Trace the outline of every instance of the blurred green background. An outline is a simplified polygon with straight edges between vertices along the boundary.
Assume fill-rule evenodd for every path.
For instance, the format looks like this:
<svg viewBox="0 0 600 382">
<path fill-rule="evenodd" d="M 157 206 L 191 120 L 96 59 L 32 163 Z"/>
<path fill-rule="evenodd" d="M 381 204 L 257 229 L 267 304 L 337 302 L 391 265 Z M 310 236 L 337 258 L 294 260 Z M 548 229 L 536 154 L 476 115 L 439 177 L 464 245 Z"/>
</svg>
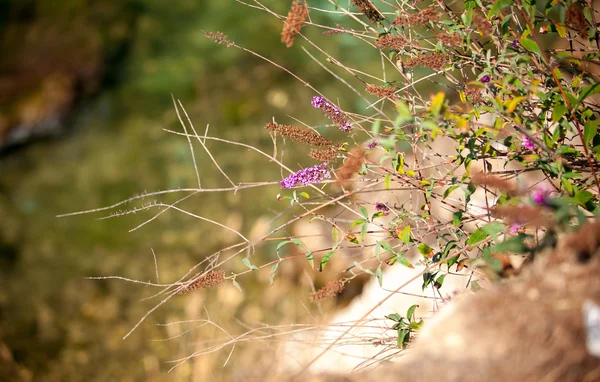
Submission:
<svg viewBox="0 0 600 382">
<path fill-rule="evenodd" d="M 308 288 L 285 289 L 285 281 L 294 286 L 303 275 L 283 274 L 279 288 L 268 288 L 268 273 L 239 280 L 246 290 L 243 295 L 230 285 L 176 298 L 160 309 L 127 340 L 121 338 L 157 300 L 140 301 L 154 292 L 142 286 L 107 280 L 87 280 L 86 276 L 116 275 L 144 280 L 156 279 L 151 249 L 156 252 L 161 282 L 175 281 L 194 264 L 235 239 L 215 227 L 172 211 L 135 232 L 127 232 L 157 210 L 100 221 L 101 214 L 56 219 L 57 214 L 106 206 L 145 191 L 196 186 L 187 140 L 164 132 L 163 127 L 180 131 L 170 94 L 182 100 L 198 131 L 210 123 L 212 135 L 266 148 L 272 143 L 263 126 L 274 117 L 281 123 L 294 123 L 290 115 L 309 123 L 324 123 L 322 115 L 310 107 L 311 91 L 280 70 L 238 49 L 221 46 L 204 37 L 203 31 L 221 31 L 237 43 L 265 55 L 300 75 L 331 97 L 353 96 L 301 50 L 302 40 L 289 50 L 278 40 L 282 22 L 267 14 L 232 1 L 181 0 L 61 1 L 0 0 L 0 234 L 0 381 L 103 381 L 224 380 L 249 377 L 273 362 L 250 346 L 240 346 L 226 368 L 221 367 L 230 349 L 190 362 L 167 375 L 168 361 L 194 353 L 200 341 L 223 338 L 214 328 L 199 334 L 196 330 L 171 341 L 155 341 L 182 333 L 191 326 L 164 327 L 152 324 L 202 318 L 206 305 L 214 321 L 232 323 L 232 330 L 244 331 L 233 319 L 249 322 L 297 322 L 308 314 L 297 301 L 307 301 Z M 273 217 L 281 205 L 274 199 L 279 189 L 275 186 L 233 194 L 206 194 L 189 199 L 181 207 L 233 226 L 247 234 Z M 281 180 L 280 170 L 254 154 L 235 147 L 209 143 L 218 161 L 235 182 Z M 360 42 L 347 36 L 320 37 L 322 30 L 306 30 L 328 52 L 357 66 L 369 60 Z M 229 185 L 196 147 L 204 188 Z M 332 26 L 343 21 L 339 15 L 312 12 L 313 21 Z M 310 159 L 291 150 L 286 153 L 290 167 L 313 165 Z M 264 1 L 280 14 L 286 14 L 291 2 Z M 310 4 L 332 9 L 326 1 Z"/>
</svg>

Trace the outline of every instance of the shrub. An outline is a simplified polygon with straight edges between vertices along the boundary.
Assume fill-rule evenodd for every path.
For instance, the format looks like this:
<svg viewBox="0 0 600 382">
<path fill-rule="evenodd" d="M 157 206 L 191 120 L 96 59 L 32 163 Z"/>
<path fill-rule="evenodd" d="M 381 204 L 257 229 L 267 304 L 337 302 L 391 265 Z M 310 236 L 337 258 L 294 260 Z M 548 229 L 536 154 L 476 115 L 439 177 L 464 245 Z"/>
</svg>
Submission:
<svg viewBox="0 0 600 382">
<path fill-rule="evenodd" d="M 188 213 L 177 206 L 179 201 L 207 192 L 240 192 L 247 188 L 280 186 L 278 200 L 289 203 L 284 223 L 274 225 L 266 235 L 251 239 L 233 229 L 240 241 L 205 258 L 176 282 L 166 285 L 144 283 L 161 289 L 159 307 L 176 294 L 229 282 L 242 289 L 245 279 L 258 272 L 267 272 L 273 285 L 283 262 L 304 256 L 314 271 L 324 271 L 335 258 L 344 263 L 343 271 L 310 296 L 314 302 L 334 296 L 361 275 L 369 275 L 382 284 L 386 267 L 419 267 L 424 286 L 442 290 L 446 273 L 463 270 L 482 270 L 492 281 L 507 276 L 511 255 L 530 257 L 555 244 L 558 233 L 572 230 L 597 213 L 600 188 L 598 161 L 600 150 L 598 91 L 599 40 L 595 10 L 570 0 L 536 2 L 515 0 L 448 2 L 438 1 L 426 6 L 404 1 L 395 3 L 352 0 L 350 9 L 332 1 L 318 8 L 310 2 L 294 1 L 286 18 L 257 1 L 253 6 L 282 20 L 282 40 L 287 47 L 305 45 L 307 54 L 345 86 L 347 91 L 325 95 L 315 85 L 268 59 L 235 43 L 219 31 L 205 34 L 228 49 L 241 49 L 274 64 L 314 91 L 314 98 L 306 101 L 307 114 L 313 106 L 322 112 L 320 125 L 293 126 L 291 121 L 262 121 L 273 142 L 272 150 L 263 150 L 245 143 L 199 134 L 189 120 L 179 117 L 184 131 L 167 131 L 189 141 L 193 156 L 195 144 L 207 151 L 216 167 L 231 183 L 229 188 L 210 189 L 198 187 L 146 194 L 126 201 L 131 202 L 170 193 L 181 193 L 183 198 L 171 204 L 155 203 L 132 210 L 159 208 L 156 218 L 168 209 Z M 251 150 L 264 157 L 266 166 L 279 165 L 282 178 L 245 184 L 233 182 L 207 149 L 206 141 L 215 141 Z M 266 257 L 256 250 L 301 219 L 323 221 L 328 227 L 329 246 L 314 250 L 304 237 L 284 235 Z M 377 58 L 380 67 L 354 68 L 319 48 L 319 40 L 338 38 L 360 40 L 360 50 Z M 398 341 L 389 346 L 404 346 L 421 324 L 413 319 L 414 309 L 404 318 L 392 312 L 390 329 L 397 331 Z M 305 167 L 285 162 L 284 151 L 306 150 L 301 146 L 311 146 Z M 334 12 L 341 21 L 335 25 L 322 25 L 312 21 L 321 12 Z M 355 249 L 367 254 L 354 262 L 343 254 Z M 208 217 L 192 215 L 226 230 L 233 230 Z M 247 269 L 236 272 L 230 263 L 241 262 Z M 306 33 L 320 28 L 323 34 L 310 39 Z M 179 114 L 184 110 L 180 103 L 174 104 Z M 401 281 L 390 294 L 401 291 Z M 480 286 L 473 282 L 468 286 L 475 291 Z"/>
</svg>

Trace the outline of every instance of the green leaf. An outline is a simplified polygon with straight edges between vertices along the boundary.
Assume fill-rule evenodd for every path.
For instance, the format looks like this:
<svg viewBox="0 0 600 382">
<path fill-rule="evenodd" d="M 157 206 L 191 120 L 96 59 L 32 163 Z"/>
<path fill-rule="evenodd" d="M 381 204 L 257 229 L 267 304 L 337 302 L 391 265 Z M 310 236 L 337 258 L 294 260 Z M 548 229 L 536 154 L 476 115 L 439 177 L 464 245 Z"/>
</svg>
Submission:
<svg viewBox="0 0 600 382">
<path fill-rule="evenodd" d="M 305 256 L 312 268 L 314 269 L 314 257 L 312 252 L 308 251 Z"/>
<path fill-rule="evenodd" d="M 574 108 L 580 104 L 584 99 L 596 93 L 600 92 L 600 82 L 595 84 L 583 87 L 579 97 L 576 103 L 577 104 L 573 106 Z"/>
<path fill-rule="evenodd" d="M 324 270 L 327 263 L 330 259 L 335 253 L 335 251 L 333 250 L 329 252 L 322 258 L 322 259 L 320 263 L 320 270 L 322 271 Z"/>
<path fill-rule="evenodd" d="M 366 238 L 368 226 L 368 223 L 364 223 L 361 228 L 361 240 L 364 242 Z"/>
<path fill-rule="evenodd" d="M 398 235 L 399 238 L 406 244 L 408 244 L 410 241 L 411 237 L 410 232 L 411 234 L 411 228 L 408 224 Z"/>
<path fill-rule="evenodd" d="M 443 198 L 444 199 L 450 195 L 453 191 L 459 187 L 459 185 L 454 185 L 449 187 L 444 191 Z"/>
<path fill-rule="evenodd" d="M 495 253 L 500 252 L 520 253 L 524 253 L 528 251 L 528 249 L 524 242 L 524 240 L 527 236 L 523 234 L 519 234 L 519 235 L 508 239 L 496 245 L 491 248 L 491 252 Z"/>
<path fill-rule="evenodd" d="M 513 0 L 497 0 L 493 5 L 488 14 L 488 19 L 492 18 L 492 17 L 497 15 L 499 12 L 505 8 L 510 6 L 515 1 Z"/>
<path fill-rule="evenodd" d="M 552 120 L 553 122 L 557 122 L 563 117 L 567 110 L 567 108 L 564 104 L 560 103 L 560 104 L 554 106 L 554 108 L 552 112 Z"/>
<path fill-rule="evenodd" d="M 359 208 L 364 218 L 368 220 L 368 213 L 365 207 L 361 206 Z"/>
<path fill-rule="evenodd" d="M 456 228 L 457 227 L 461 224 L 463 212 L 461 211 L 457 211 L 452 214 L 453 219 L 453 224 Z"/>
<path fill-rule="evenodd" d="M 310 195 L 306 192 L 301 192 L 297 194 L 299 195 L 297 196 L 301 196 L 305 198 L 306 199 L 310 199 Z"/>
<path fill-rule="evenodd" d="M 506 230 L 506 226 L 502 223 L 498 222 L 491 222 L 481 227 L 484 231 L 488 233 L 494 240 L 495 241 L 497 241 L 497 234 Z"/>
<path fill-rule="evenodd" d="M 397 253 L 395 257 L 394 256 L 395 262 L 401 263 L 400 264 L 409 268 L 414 269 L 414 266 L 405 258 L 404 253 L 400 254 L 401 253 Z"/>
<path fill-rule="evenodd" d="M 385 189 L 389 189 L 390 188 L 391 180 L 391 174 L 387 174 L 384 179 L 384 187 Z"/>
<path fill-rule="evenodd" d="M 269 280 L 269 282 L 271 286 L 274 284 L 274 280 L 276 272 L 279 266 L 280 262 L 276 262 L 271 268 Z"/>
<path fill-rule="evenodd" d="M 258 270 L 258 267 L 254 265 L 251 264 L 249 259 L 246 257 L 245 256 L 242 260 L 243 264 L 247 266 L 250 270 Z"/>
<path fill-rule="evenodd" d="M 381 265 L 379 265 L 376 270 L 376 277 L 380 286 L 381 288 L 382 286 L 382 274 Z"/>
<path fill-rule="evenodd" d="M 403 348 L 405 344 L 409 341 L 410 335 L 410 331 L 407 329 L 399 329 L 398 331 L 398 335 L 397 344 L 398 348 Z"/>
<path fill-rule="evenodd" d="M 535 41 L 530 39 L 526 37 L 521 37 L 519 41 L 521 45 L 522 46 L 527 50 L 531 52 L 535 53 L 541 57 L 543 57 L 541 49 Z"/>
<path fill-rule="evenodd" d="M 579 204 L 584 205 L 590 200 L 592 199 L 594 195 L 590 192 L 585 190 L 578 192 L 574 195 L 574 198 Z"/>
<path fill-rule="evenodd" d="M 584 139 L 586 146 L 589 145 L 589 144 L 596 134 L 598 129 L 598 127 L 596 121 L 587 121 L 584 127 Z"/>
<path fill-rule="evenodd" d="M 385 318 L 387 318 L 396 322 L 401 322 L 403 321 L 403 317 L 402 317 L 396 313 L 391 313 L 393 314 L 386 315 Z"/>
<path fill-rule="evenodd" d="M 433 250 L 433 249 L 426 244 L 425 243 L 421 243 L 417 245 L 417 248 L 420 253 L 425 256 L 428 257 L 430 256 Z"/>
<path fill-rule="evenodd" d="M 413 320 L 413 316 L 416 309 L 420 305 L 412 305 L 407 311 L 407 315 L 406 315 L 408 320 L 411 321 Z"/>
<path fill-rule="evenodd" d="M 234 286 L 241 292 L 243 292 L 241 287 L 239 283 L 234 279 L 232 281 Z"/>
<path fill-rule="evenodd" d="M 385 250 L 395 254 L 397 254 L 397 252 L 386 242 L 379 242 L 376 244 Z"/>
<path fill-rule="evenodd" d="M 357 219 L 351 223 L 351 229 L 352 229 L 357 226 L 363 224 L 368 221 L 365 219 Z"/>
<path fill-rule="evenodd" d="M 477 243 L 485 239 L 490 235 L 487 231 L 482 228 L 478 228 L 475 232 L 474 231 L 466 242 L 467 245 L 472 245 Z"/>
</svg>

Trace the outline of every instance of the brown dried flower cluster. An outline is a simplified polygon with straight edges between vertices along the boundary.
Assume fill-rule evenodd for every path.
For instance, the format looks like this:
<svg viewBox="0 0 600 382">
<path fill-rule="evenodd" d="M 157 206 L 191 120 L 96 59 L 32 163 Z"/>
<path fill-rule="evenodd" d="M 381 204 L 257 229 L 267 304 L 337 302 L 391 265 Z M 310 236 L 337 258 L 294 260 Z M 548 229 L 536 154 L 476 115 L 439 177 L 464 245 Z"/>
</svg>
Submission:
<svg viewBox="0 0 600 382">
<path fill-rule="evenodd" d="M 397 16 L 392 23 L 392 27 L 395 26 L 406 26 L 423 25 L 429 22 L 438 20 L 438 14 L 437 10 L 433 7 L 428 7 L 415 14 L 403 15 Z"/>
<path fill-rule="evenodd" d="M 446 54 L 423 54 L 407 60 L 403 65 L 408 68 L 419 66 L 426 67 L 434 69 L 441 69 L 451 62 L 451 57 Z"/>
<path fill-rule="evenodd" d="M 493 30 L 493 26 L 487 18 L 482 14 L 478 13 L 473 16 L 472 23 L 472 25 L 480 32 L 485 36 L 488 36 L 492 34 Z"/>
<path fill-rule="evenodd" d="M 408 41 L 404 36 L 387 34 L 387 35 L 381 37 L 376 40 L 375 45 L 380 48 L 387 48 L 395 50 L 400 50 L 411 44 Z"/>
<path fill-rule="evenodd" d="M 336 24 L 336 29 L 330 29 L 321 33 L 325 36 L 331 35 L 342 34 L 346 32 L 346 29 L 342 26 L 340 24 Z"/>
<path fill-rule="evenodd" d="M 590 26 L 587 19 L 586 19 L 581 6 L 579 3 L 575 2 L 567 9 L 566 16 L 566 24 L 572 29 L 578 32 L 579 36 L 582 38 L 587 38 L 588 34 L 587 30 Z"/>
<path fill-rule="evenodd" d="M 224 282 L 224 270 L 219 270 L 217 271 L 212 271 L 207 274 L 200 277 L 189 285 L 180 291 L 179 290 L 179 294 L 184 294 L 194 290 L 203 289 L 207 287 L 212 287 L 220 285 Z"/>
<path fill-rule="evenodd" d="M 221 32 L 203 32 L 204 36 L 215 41 L 218 44 L 226 45 L 226 47 L 230 47 L 234 45 L 234 43 L 228 40 L 227 36 Z"/>
<path fill-rule="evenodd" d="M 381 98 L 391 98 L 395 97 L 396 88 L 392 86 L 380 86 L 369 84 L 366 87 L 366 91 L 370 94 L 375 95 Z"/>
<path fill-rule="evenodd" d="M 331 298 L 336 296 L 344 290 L 346 281 L 339 279 L 341 280 L 333 280 L 327 283 L 324 287 L 317 291 L 311 294 L 310 298 L 312 302 L 316 302 Z"/>
<path fill-rule="evenodd" d="M 351 150 L 351 151 L 341 167 L 337 171 L 337 177 L 340 181 L 342 185 L 346 185 L 351 178 L 359 171 L 363 164 L 365 160 L 365 148 L 361 146 L 358 146 Z"/>
<path fill-rule="evenodd" d="M 548 227 L 552 221 L 551 215 L 550 217 L 543 208 L 539 206 L 530 206 L 522 205 L 518 206 L 514 205 L 501 205 L 495 207 L 493 211 L 494 216 L 504 219 L 507 224 L 512 225 L 510 224 L 527 225 L 533 227 Z"/>
<path fill-rule="evenodd" d="M 518 190 L 517 186 L 512 182 L 507 180 L 491 174 L 487 174 L 483 172 L 479 172 L 472 175 L 471 180 L 477 185 L 484 186 L 497 189 L 506 192 L 511 195 L 515 195 Z"/>
<path fill-rule="evenodd" d="M 480 87 L 470 87 L 465 90 L 465 94 L 468 99 L 474 104 L 477 104 L 481 102 L 483 97 L 482 90 Z"/>
<path fill-rule="evenodd" d="M 282 125 L 270 122 L 265 125 L 266 129 L 271 132 L 290 139 L 294 141 L 299 142 L 305 144 L 323 147 L 325 146 L 329 146 L 333 143 L 320 135 L 312 131 L 299 128 L 294 126 L 286 125 Z"/>
<path fill-rule="evenodd" d="M 339 148 L 339 144 L 335 144 L 321 150 L 311 149 L 309 155 L 312 158 L 320 162 L 330 162 L 334 161 L 337 157 L 337 153 Z"/>
<path fill-rule="evenodd" d="M 281 41 L 286 44 L 286 47 L 289 48 L 293 45 L 295 37 L 300 31 L 308 15 L 309 11 L 308 7 L 305 2 L 294 1 L 288 14 L 281 33 Z"/>
<path fill-rule="evenodd" d="M 370 21 L 374 24 L 385 19 L 374 5 L 368 0 L 352 0 L 352 2 Z"/>
<path fill-rule="evenodd" d="M 441 33 L 437 35 L 437 39 L 442 42 L 442 44 L 446 46 L 453 47 L 461 46 L 463 42 L 463 39 L 459 34 L 455 33 L 451 34 L 445 33 Z"/>
</svg>

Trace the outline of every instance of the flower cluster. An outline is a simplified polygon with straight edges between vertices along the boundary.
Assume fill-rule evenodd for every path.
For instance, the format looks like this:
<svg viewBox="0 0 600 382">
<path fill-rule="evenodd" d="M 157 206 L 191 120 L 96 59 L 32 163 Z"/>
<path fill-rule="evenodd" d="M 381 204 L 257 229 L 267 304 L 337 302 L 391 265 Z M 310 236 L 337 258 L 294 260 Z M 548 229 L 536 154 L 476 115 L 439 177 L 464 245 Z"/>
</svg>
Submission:
<svg viewBox="0 0 600 382">
<path fill-rule="evenodd" d="M 375 45 L 380 48 L 387 48 L 395 50 L 400 50 L 409 45 L 410 45 L 408 41 L 404 36 L 387 34 L 379 38 L 375 41 Z"/>
<path fill-rule="evenodd" d="M 224 33 L 220 32 L 203 32 L 204 36 L 216 42 L 217 44 L 222 45 L 226 45 L 226 47 L 230 47 L 234 45 L 234 43 L 230 41 Z"/>
<path fill-rule="evenodd" d="M 524 147 L 530 150 L 534 150 L 535 147 L 533 143 L 530 139 L 529 137 L 525 136 L 522 139 L 522 143 L 523 147 Z"/>
<path fill-rule="evenodd" d="M 392 86 L 380 86 L 369 84 L 366 87 L 366 92 L 370 94 L 375 95 L 381 98 L 391 98 L 395 97 L 396 88 Z"/>
<path fill-rule="evenodd" d="M 305 186 L 311 184 L 315 184 L 320 182 L 326 178 L 331 178 L 330 172 L 326 169 L 327 165 L 327 162 L 323 162 L 325 163 L 308 168 L 300 170 L 297 172 L 292 174 L 280 182 L 281 187 L 286 189 L 290 189 L 298 185 Z"/>
<path fill-rule="evenodd" d="M 465 94 L 468 99 L 474 104 L 477 104 L 481 102 L 483 98 L 482 91 L 483 90 L 478 87 L 470 87 L 465 90 Z"/>
<path fill-rule="evenodd" d="M 293 45 L 295 37 L 302 27 L 308 15 L 309 11 L 308 6 L 304 3 L 299 3 L 298 1 L 294 1 L 288 14 L 287 20 L 284 24 L 283 29 L 281 33 L 281 41 L 286 44 L 286 47 L 290 47 Z"/>
<path fill-rule="evenodd" d="M 419 66 L 426 67 L 434 69 L 441 69 L 451 62 L 451 58 L 448 54 L 423 54 L 407 60 L 405 63 L 405 67 L 410 68 L 415 66 Z"/>
<path fill-rule="evenodd" d="M 437 10 L 433 7 L 429 7 L 415 14 L 397 16 L 395 20 L 393 21 L 392 26 L 407 26 L 422 25 L 426 24 L 431 21 L 435 21 L 438 19 L 438 15 Z"/>
<path fill-rule="evenodd" d="M 339 129 L 347 133 L 351 131 L 351 126 L 346 117 L 337 107 L 329 102 L 323 97 L 319 96 L 314 96 L 311 103 L 313 107 L 323 110 L 324 114 L 330 119 L 339 125 Z"/>
<path fill-rule="evenodd" d="M 380 142 L 376 139 L 374 139 L 369 143 L 368 143 L 366 147 L 368 148 L 366 149 L 372 149 L 376 147 L 379 143 Z"/>
<path fill-rule="evenodd" d="M 385 19 L 374 5 L 368 0 L 351 0 L 357 8 L 374 24 Z"/>
<path fill-rule="evenodd" d="M 377 202 L 375 206 L 375 210 L 376 212 L 380 212 L 384 215 L 390 214 L 389 213 L 390 208 L 389 205 L 387 203 L 379 202 Z"/>
<path fill-rule="evenodd" d="M 294 126 L 278 124 L 270 122 L 265 125 L 266 129 L 271 132 L 298 142 L 309 145 L 319 146 L 322 147 L 329 146 L 333 143 L 320 135 L 312 131 L 299 128 Z"/>
<path fill-rule="evenodd" d="M 201 276 L 186 287 L 179 291 L 179 294 L 184 294 L 194 290 L 203 289 L 207 287 L 213 287 L 222 284 L 224 281 L 224 270 L 219 270 L 217 271 L 212 271 L 205 275 Z"/>
<path fill-rule="evenodd" d="M 551 194 L 553 190 L 548 186 L 546 185 L 540 185 L 532 194 L 532 199 L 536 204 L 540 205 L 547 206 L 550 198 L 550 194 Z"/>
<path fill-rule="evenodd" d="M 344 280 L 333 280 L 328 282 L 324 287 L 317 291 L 311 294 L 310 298 L 312 302 L 316 302 L 324 300 L 328 298 L 334 297 L 343 291 L 346 283 Z"/>
<path fill-rule="evenodd" d="M 320 150 L 312 149 L 310 151 L 309 156 L 314 159 L 318 161 L 325 162 L 333 161 L 337 158 L 337 154 L 340 144 L 333 144 L 325 149 Z"/>
<path fill-rule="evenodd" d="M 481 77 L 480 80 L 481 83 L 489 83 L 491 81 L 491 77 L 489 75 L 485 75 Z"/>
<path fill-rule="evenodd" d="M 459 34 L 455 33 L 451 34 L 445 33 L 441 33 L 437 35 L 437 39 L 442 42 L 443 45 L 451 47 L 456 47 L 462 45 L 463 41 L 463 39 Z"/>
</svg>

